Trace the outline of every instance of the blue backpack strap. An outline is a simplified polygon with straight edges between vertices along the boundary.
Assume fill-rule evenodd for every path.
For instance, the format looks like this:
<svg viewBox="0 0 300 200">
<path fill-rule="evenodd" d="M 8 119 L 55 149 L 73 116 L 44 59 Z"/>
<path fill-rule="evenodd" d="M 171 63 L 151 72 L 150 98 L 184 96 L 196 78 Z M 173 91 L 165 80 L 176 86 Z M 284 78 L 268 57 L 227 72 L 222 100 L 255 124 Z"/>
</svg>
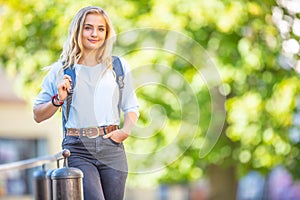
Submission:
<svg viewBox="0 0 300 200">
<path fill-rule="evenodd" d="M 115 56 L 113 56 L 113 69 L 116 75 L 116 81 L 119 87 L 119 94 L 118 109 L 119 115 L 120 117 L 120 113 L 122 101 L 122 97 L 124 85 L 124 73 L 123 69 L 122 64 L 119 57 Z"/>
<path fill-rule="evenodd" d="M 70 76 L 72 81 L 71 85 L 71 89 L 69 93 L 68 91 L 67 101 L 66 108 L 65 116 L 64 113 L 62 116 L 64 134 L 66 131 L 65 125 L 68 119 L 69 115 L 70 107 L 72 100 L 72 96 L 74 88 L 76 84 L 76 76 L 75 69 L 72 64 L 71 66 L 64 70 L 64 74 L 66 74 Z"/>
</svg>

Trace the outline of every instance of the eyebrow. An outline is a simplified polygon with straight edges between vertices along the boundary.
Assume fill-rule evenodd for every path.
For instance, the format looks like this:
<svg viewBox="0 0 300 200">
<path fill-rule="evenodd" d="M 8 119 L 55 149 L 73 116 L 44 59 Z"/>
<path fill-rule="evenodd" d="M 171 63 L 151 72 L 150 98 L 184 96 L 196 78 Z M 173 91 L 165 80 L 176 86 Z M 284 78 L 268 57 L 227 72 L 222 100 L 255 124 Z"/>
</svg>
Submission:
<svg viewBox="0 0 300 200">
<path fill-rule="evenodd" d="M 93 25 L 91 24 L 84 24 L 85 26 L 89 26 L 93 27 Z M 98 27 L 105 27 L 105 25 L 98 25 Z"/>
</svg>

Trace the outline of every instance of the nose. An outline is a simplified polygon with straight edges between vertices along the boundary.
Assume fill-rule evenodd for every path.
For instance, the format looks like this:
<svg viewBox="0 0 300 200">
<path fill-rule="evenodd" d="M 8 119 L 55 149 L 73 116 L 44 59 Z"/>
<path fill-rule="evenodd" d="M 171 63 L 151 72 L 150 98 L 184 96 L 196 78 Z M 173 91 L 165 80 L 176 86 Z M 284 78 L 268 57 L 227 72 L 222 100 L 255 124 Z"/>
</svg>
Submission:
<svg viewBox="0 0 300 200">
<path fill-rule="evenodd" d="M 95 27 L 92 32 L 92 36 L 97 36 L 97 29 Z"/>
</svg>

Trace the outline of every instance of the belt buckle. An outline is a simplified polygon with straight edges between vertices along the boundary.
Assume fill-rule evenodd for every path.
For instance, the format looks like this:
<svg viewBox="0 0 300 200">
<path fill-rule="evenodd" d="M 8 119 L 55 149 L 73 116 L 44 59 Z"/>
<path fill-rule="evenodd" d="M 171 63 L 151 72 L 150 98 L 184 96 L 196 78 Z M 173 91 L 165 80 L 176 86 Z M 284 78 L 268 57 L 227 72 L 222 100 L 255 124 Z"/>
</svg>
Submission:
<svg viewBox="0 0 300 200">
<path fill-rule="evenodd" d="M 89 139 L 93 139 L 99 137 L 100 135 L 100 133 L 99 128 L 95 127 L 90 127 L 92 128 L 87 128 L 88 130 L 86 134 Z M 97 130 L 97 134 L 93 136 L 92 133 L 94 128 L 95 129 Z"/>
</svg>

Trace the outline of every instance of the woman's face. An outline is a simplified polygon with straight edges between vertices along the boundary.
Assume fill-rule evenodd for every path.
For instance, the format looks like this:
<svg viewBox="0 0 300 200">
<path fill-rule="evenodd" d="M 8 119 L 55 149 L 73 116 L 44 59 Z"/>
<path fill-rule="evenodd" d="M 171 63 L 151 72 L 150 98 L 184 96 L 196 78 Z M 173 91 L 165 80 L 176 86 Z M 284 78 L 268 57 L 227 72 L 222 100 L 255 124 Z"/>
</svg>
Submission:
<svg viewBox="0 0 300 200">
<path fill-rule="evenodd" d="M 85 19 L 82 32 L 82 39 L 83 51 L 89 52 L 100 48 L 103 44 L 105 40 L 106 36 L 106 24 L 105 20 L 103 16 L 99 14 L 88 14 Z"/>
</svg>

